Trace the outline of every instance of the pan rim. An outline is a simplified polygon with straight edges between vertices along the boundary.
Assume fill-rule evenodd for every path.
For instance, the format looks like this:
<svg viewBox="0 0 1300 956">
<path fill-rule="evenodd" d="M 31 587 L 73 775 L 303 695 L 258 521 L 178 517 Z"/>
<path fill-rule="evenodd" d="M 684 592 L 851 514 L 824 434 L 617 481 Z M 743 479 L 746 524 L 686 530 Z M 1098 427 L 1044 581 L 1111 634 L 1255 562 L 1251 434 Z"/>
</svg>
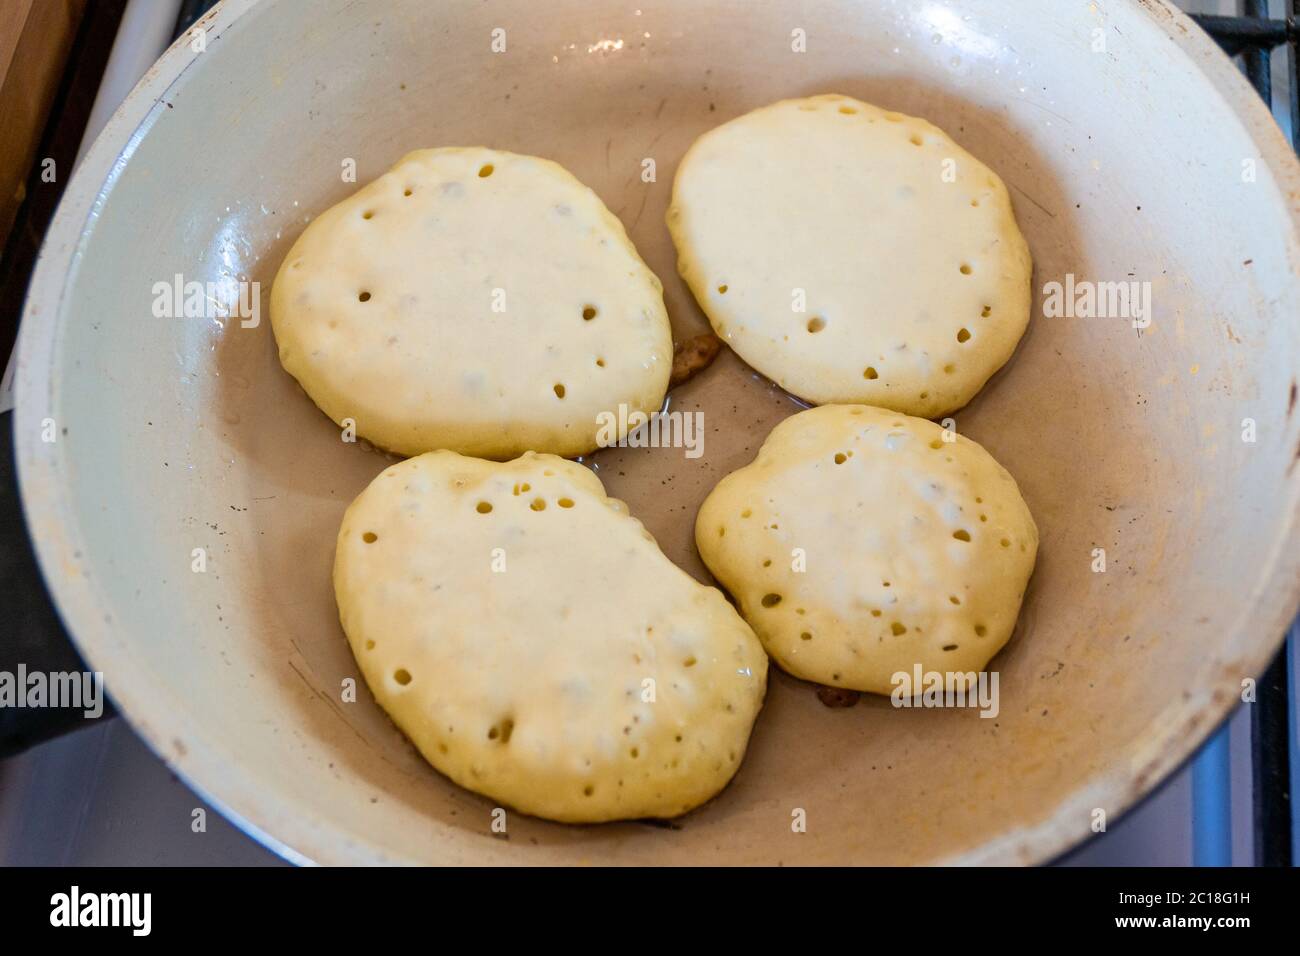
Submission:
<svg viewBox="0 0 1300 956">
<path fill-rule="evenodd" d="M 124 164 L 161 112 L 167 94 L 199 58 L 183 38 L 172 45 L 142 79 L 107 124 L 72 177 L 46 235 L 24 305 L 18 343 L 14 440 L 21 496 L 28 529 L 47 587 L 72 639 L 89 666 L 99 670 L 112 663 L 112 696 L 124 717 L 160 759 L 202 797 L 253 838 L 291 862 L 341 864 L 416 863 L 360 836 L 337 819 L 306 814 L 251 777 L 224 772 L 238 760 L 209 739 L 203 726 L 185 710 L 165 708 L 148 673 L 123 653 L 128 644 L 104 612 L 109 605 L 93 576 L 66 573 L 75 553 L 85 551 L 81 529 L 64 495 L 66 480 L 59 443 L 43 444 L 34 430 L 16 426 L 51 405 L 62 371 L 54 366 L 56 344 L 65 318 L 65 297 L 75 277 L 88 222 L 100 197 L 111 191 Z M 1115 818 L 1133 806 L 1181 766 L 1238 703 L 1238 682 L 1229 674 L 1204 682 L 1196 694 L 1173 705 L 1144 750 L 1066 796 L 1038 822 L 1013 828 L 977 846 L 934 862 L 957 864 L 1019 864 L 1049 861 L 1092 836 L 1087 824 L 1093 806 L 1116 807 Z M 1286 198 L 1293 238 L 1300 235 L 1300 164 L 1263 102 L 1209 36 L 1168 0 L 1123 0 L 1175 43 L 1234 113 Z M 1241 673 L 1260 674 L 1279 648 L 1300 602 L 1300 472 L 1290 479 L 1288 500 L 1281 503 L 1280 527 L 1254 593 L 1246 597 L 1228 641 L 1271 627 L 1274 636 L 1256 641 L 1230 664 Z M 197 22 L 213 41 L 249 13 L 260 0 L 225 0 Z M 456 859 L 455 851 L 437 862 L 521 862 L 494 846 L 482 848 L 473 860 Z"/>
</svg>

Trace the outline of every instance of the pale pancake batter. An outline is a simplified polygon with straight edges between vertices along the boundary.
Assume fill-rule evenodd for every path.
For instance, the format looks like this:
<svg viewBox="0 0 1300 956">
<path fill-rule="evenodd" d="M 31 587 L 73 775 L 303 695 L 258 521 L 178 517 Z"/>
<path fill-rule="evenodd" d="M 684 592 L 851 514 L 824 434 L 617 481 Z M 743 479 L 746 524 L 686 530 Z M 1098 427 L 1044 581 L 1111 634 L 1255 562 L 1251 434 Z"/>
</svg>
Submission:
<svg viewBox="0 0 1300 956">
<path fill-rule="evenodd" d="M 434 767 L 461 785 L 526 813 L 570 823 L 680 815 L 710 798 L 727 784 L 739 767 L 765 691 L 767 658 L 754 634 L 718 590 L 700 585 L 668 560 L 622 502 L 607 497 L 599 480 L 585 467 L 553 456 L 531 454 L 503 465 L 444 451 L 412 458 L 383 471 L 346 511 L 338 539 L 333 580 L 343 626 L 361 670 L 376 699 Z"/>
<path fill-rule="evenodd" d="M 749 113 L 701 135 L 681 162 L 667 219 L 679 256 L 679 269 L 719 336 L 754 368 L 794 394 L 812 403 L 861 402 L 933 418 L 965 405 L 1011 356 L 1030 318 L 1031 257 L 1016 222 L 1007 190 L 998 176 L 931 123 L 836 94 L 783 101 Z"/>
<path fill-rule="evenodd" d="M 575 457 L 597 448 L 598 414 L 626 407 L 649 415 L 663 404 L 674 352 L 660 282 L 641 260 L 620 223 L 593 192 L 552 161 L 482 148 L 444 148 L 411 152 L 387 173 L 319 216 L 293 245 L 274 282 L 271 318 L 282 364 L 335 423 L 354 423 L 357 435 L 403 456 L 440 448 L 491 458 L 512 458 L 529 449 Z"/>
<path fill-rule="evenodd" d="M 829 405 L 797 413 L 773 429 L 753 463 L 725 477 L 712 491 L 697 514 L 696 543 L 707 566 L 730 593 L 776 663 L 796 677 L 836 687 L 889 694 L 899 671 L 973 672 L 981 670 L 1011 636 L 1037 554 L 1037 528 L 1012 476 L 979 445 L 925 420 L 869 406 Z"/>
</svg>

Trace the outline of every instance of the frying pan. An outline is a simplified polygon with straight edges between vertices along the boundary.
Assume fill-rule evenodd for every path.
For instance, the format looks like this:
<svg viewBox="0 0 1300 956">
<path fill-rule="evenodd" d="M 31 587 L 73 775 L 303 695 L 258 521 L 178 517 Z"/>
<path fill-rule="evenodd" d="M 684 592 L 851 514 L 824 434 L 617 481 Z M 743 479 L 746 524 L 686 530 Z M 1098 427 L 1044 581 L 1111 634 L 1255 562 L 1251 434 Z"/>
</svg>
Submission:
<svg viewBox="0 0 1300 956">
<path fill-rule="evenodd" d="M 1045 861 L 1088 835 L 1101 810 L 1109 822 L 1174 769 L 1227 713 L 1274 653 L 1300 593 L 1295 357 L 1300 353 L 1300 169 L 1263 105 L 1209 39 L 1164 0 L 1108 0 L 1104 4 L 978 0 L 797 3 L 673 0 L 620 4 L 388 0 L 228 0 L 201 21 L 207 48 L 175 44 L 121 107 L 69 185 L 35 273 L 22 328 L 15 431 L 25 509 L 49 586 L 78 646 L 135 728 L 183 778 L 257 837 L 294 861 L 481 863 L 997 863 Z M 361 687 L 354 703 L 341 690 L 358 673 L 338 626 L 329 578 L 333 543 L 343 508 L 389 460 L 340 434 L 278 366 L 265 308 L 275 267 L 308 219 L 357 188 L 340 174 L 350 159 L 364 183 L 416 146 L 482 144 L 556 159 L 598 192 L 661 279 L 678 339 L 708 328 L 677 274 L 663 218 L 677 161 L 698 133 L 776 98 L 838 91 L 933 120 L 1005 178 L 1035 259 L 1035 315 L 1014 359 L 955 420 L 1015 475 L 1043 533 L 1040 557 L 1016 635 L 991 665 L 1000 672 L 1000 711 L 894 709 L 885 698 L 829 710 L 810 686 L 776 673 L 745 764 L 727 791 L 670 827 L 634 823 L 570 828 L 511 814 L 507 841 L 491 833 L 491 803 L 456 787 L 424 764 Z M 705 413 L 705 454 L 688 460 L 681 449 L 605 449 L 592 460 L 611 494 L 625 499 L 675 562 L 707 581 L 690 539 L 694 511 L 718 478 L 749 461 L 772 426 L 798 406 L 725 350 L 713 366 L 670 394 L 673 408 Z M 1153 321 L 1144 329 L 1125 319 L 1044 316 L 1044 285 L 1074 280 L 1150 282 Z M 261 319 L 155 317 L 155 283 L 260 282 Z"/>
</svg>

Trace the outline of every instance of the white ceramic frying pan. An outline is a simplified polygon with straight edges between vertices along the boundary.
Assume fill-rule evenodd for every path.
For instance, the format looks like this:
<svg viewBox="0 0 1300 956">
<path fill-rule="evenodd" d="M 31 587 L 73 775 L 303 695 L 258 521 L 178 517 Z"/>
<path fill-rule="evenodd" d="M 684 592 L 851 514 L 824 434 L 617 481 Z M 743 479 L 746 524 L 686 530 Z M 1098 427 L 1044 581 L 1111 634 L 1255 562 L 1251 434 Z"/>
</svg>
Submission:
<svg viewBox="0 0 1300 956">
<path fill-rule="evenodd" d="M 25 506 L 44 572 L 71 633 L 131 723 L 182 777 L 258 837 L 293 860 L 333 863 L 1025 862 L 1046 860 L 1088 835 L 1098 807 L 1112 819 L 1174 769 L 1227 713 L 1274 653 L 1300 593 L 1297 357 L 1300 353 L 1300 168 L 1261 102 L 1211 41 L 1164 0 L 846 0 L 842 2 L 506 0 L 227 0 L 204 20 L 206 51 L 174 45 L 125 102 L 70 183 L 34 276 L 22 330 L 15 429 Z M 274 269 L 307 220 L 356 188 L 339 175 L 349 159 L 364 183 L 413 147 L 482 144 L 557 159 L 602 196 L 661 279 L 678 338 L 707 329 L 676 271 L 663 218 L 677 161 L 697 134 L 756 105 L 814 92 L 840 92 L 933 120 L 1005 178 L 1035 258 L 1036 315 L 1014 359 L 956 419 L 1015 475 L 1043 533 L 1040 558 L 1016 636 L 992 664 L 1001 674 L 1001 714 L 991 721 L 968 710 L 894 710 L 884 698 L 828 710 L 809 686 L 776 673 L 743 768 L 724 794 L 669 829 L 638 823 L 569 828 L 513 815 L 508 842 L 491 836 L 490 805 L 425 766 L 366 693 L 342 702 L 341 682 L 358 674 L 338 626 L 328 573 L 343 507 L 388 461 L 376 451 L 348 443 L 279 367 L 265 310 Z M 626 500 L 676 562 L 704 578 L 690 535 L 695 509 L 717 479 L 746 462 L 793 403 L 729 353 L 671 395 L 675 408 L 705 411 L 705 455 L 687 460 L 679 449 L 608 449 L 594 459 L 610 492 Z M 1122 318 L 1044 317 L 1041 289 L 1072 274 L 1078 282 L 1150 282 L 1153 318 L 1145 330 Z M 154 317 L 156 282 L 260 282 L 261 320 Z M 791 832 L 792 809 L 806 810 L 807 833 Z M 191 571 L 194 548 L 209 555 L 205 574 Z M 643 158 L 656 160 L 656 182 L 642 182 Z M 57 441 L 41 441 L 44 419 L 56 420 Z"/>
</svg>

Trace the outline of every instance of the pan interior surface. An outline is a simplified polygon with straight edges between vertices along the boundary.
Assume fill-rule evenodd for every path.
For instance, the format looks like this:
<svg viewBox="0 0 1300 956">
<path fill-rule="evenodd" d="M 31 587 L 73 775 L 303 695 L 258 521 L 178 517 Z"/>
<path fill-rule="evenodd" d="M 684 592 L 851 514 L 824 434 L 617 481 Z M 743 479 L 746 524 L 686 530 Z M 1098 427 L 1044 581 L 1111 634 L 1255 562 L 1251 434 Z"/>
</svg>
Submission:
<svg viewBox="0 0 1300 956">
<path fill-rule="evenodd" d="M 1296 423 L 1293 362 L 1300 349 L 1295 162 L 1243 82 L 1188 21 L 1157 2 L 1056 5 L 985 0 L 814 4 L 667 1 L 622 5 L 323 0 L 308 18 L 292 0 L 228 0 L 209 19 L 206 51 L 173 48 L 127 104 L 71 185 L 37 274 L 25 319 L 16 427 L 27 512 L 50 585 L 82 649 L 137 728 L 191 783 L 292 858 L 324 862 L 865 863 L 1040 862 L 1088 835 L 1098 808 L 1112 819 L 1186 756 L 1266 663 L 1295 604 Z M 677 162 L 698 134 L 775 99 L 835 91 L 932 120 L 1005 179 L 1035 260 L 1035 314 L 1014 358 L 954 420 L 1014 474 L 1043 536 L 1017 633 L 997 659 L 1000 710 L 896 709 L 883 697 L 829 710 L 809 686 L 775 671 L 744 765 L 727 791 L 670 827 L 631 823 L 572 828 L 509 814 L 507 840 L 492 832 L 492 805 L 432 772 L 361 687 L 338 622 L 329 576 L 342 510 L 391 459 L 340 434 L 278 365 L 267 312 L 272 276 L 306 222 L 417 147 L 479 144 L 555 159 L 600 194 L 663 283 L 676 339 L 708 330 L 677 270 L 664 219 Z M 678 565 L 707 581 L 691 540 L 695 510 L 719 478 L 750 461 L 772 426 L 799 407 L 725 351 L 713 366 L 671 394 L 672 410 L 703 413 L 703 455 L 676 448 L 605 449 L 592 459 L 610 494 L 624 499 Z M 1151 321 L 1043 315 L 1046 283 L 1149 283 Z M 255 315 L 157 316 L 158 290 L 184 277 L 224 302 L 239 283 L 258 283 Z M 57 422 L 57 441 L 39 440 L 43 419 Z"/>
</svg>

